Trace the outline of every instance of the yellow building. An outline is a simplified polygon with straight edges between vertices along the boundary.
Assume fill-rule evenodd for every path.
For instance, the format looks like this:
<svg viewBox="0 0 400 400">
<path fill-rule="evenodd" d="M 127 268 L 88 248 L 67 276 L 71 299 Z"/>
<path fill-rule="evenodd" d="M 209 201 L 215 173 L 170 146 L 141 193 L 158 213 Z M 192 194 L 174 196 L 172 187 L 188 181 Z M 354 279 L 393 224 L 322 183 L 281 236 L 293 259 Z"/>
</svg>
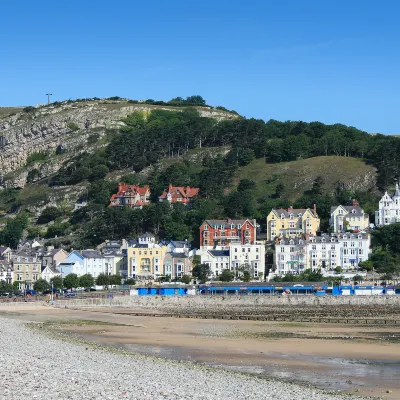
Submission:
<svg viewBox="0 0 400 400">
<path fill-rule="evenodd" d="M 157 278 L 157 276 L 164 275 L 163 264 L 164 257 L 167 251 L 167 246 L 161 246 L 155 243 L 155 237 L 152 235 L 147 233 L 139 237 L 138 242 L 127 248 L 127 265 L 128 277 L 140 280 L 152 280 Z"/>
<path fill-rule="evenodd" d="M 287 209 L 272 209 L 267 218 L 267 240 L 270 241 L 277 237 L 296 237 L 305 234 L 316 235 L 316 233 L 320 227 L 320 220 L 317 213 L 315 204 L 313 209 L 294 209 L 291 207 Z"/>
<path fill-rule="evenodd" d="M 19 290 L 29 289 L 33 289 L 34 282 L 41 278 L 41 264 L 40 260 L 35 257 L 23 254 L 17 254 L 12 256 L 13 266 L 13 281 L 19 281 Z"/>
</svg>

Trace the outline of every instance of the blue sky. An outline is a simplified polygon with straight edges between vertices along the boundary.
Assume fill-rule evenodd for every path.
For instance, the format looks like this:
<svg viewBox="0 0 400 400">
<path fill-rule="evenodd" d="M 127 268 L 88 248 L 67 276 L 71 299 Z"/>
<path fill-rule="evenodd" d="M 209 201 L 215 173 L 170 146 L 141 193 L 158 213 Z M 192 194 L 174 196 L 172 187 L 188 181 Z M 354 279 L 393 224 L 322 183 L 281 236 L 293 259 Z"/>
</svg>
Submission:
<svg viewBox="0 0 400 400">
<path fill-rule="evenodd" d="M 224 1 L 154 0 L 150 2 L 126 0 L 107 1 L 73 0 L 66 2 L 41 0 L 16 2 L 9 0 L 1 4 L 0 36 L 3 40 L 0 49 L 0 106 L 31 105 L 46 102 L 46 92 L 54 93 L 53 100 L 62 100 L 71 98 L 120 96 L 135 99 L 152 99 L 168 100 L 173 97 L 200 94 L 213 106 L 222 105 L 245 116 L 264 119 L 318 121 L 329 123 L 339 122 L 372 132 L 400 134 L 400 123 L 398 118 L 400 83 L 400 28 L 397 20 L 400 8 L 394 0 L 377 2 L 356 0 L 296 1 L 285 0 L 275 1 Z"/>
</svg>

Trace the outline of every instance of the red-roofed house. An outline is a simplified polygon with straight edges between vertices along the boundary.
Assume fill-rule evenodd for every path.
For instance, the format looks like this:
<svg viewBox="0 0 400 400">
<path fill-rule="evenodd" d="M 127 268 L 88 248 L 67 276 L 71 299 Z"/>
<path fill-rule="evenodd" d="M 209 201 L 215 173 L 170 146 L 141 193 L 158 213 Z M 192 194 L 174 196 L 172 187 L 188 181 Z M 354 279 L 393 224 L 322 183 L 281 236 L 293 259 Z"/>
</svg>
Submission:
<svg viewBox="0 0 400 400">
<path fill-rule="evenodd" d="M 190 186 L 182 187 L 175 187 L 170 184 L 168 189 L 164 190 L 163 194 L 159 197 L 159 201 L 167 201 L 170 203 L 181 203 L 186 205 L 192 202 L 192 200 L 198 197 L 199 188 L 191 188 Z"/>
<path fill-rule="evenodd" d="M 118 193 L 111 196 L 110 203 L 110 207 L 114 206 L 136 208 L 141 208 L 146 205 L 150 204 L 150 194 L 151 194 L 149 186 L 141 187 L 137 185 L 128 185 L 124 183 L 119 183 L 118 188 Z"/>
</svg>

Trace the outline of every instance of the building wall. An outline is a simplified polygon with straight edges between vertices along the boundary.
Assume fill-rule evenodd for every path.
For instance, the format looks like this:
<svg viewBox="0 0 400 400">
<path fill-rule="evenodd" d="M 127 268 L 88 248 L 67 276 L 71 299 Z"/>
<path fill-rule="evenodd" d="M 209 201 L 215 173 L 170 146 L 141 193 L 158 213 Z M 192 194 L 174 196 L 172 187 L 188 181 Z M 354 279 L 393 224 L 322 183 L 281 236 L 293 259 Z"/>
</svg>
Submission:
<svg viewBox="0 0 400 400">
<path fill-rule="evenodd" d="M 146 247 L 148 248 L 137 247 L 127 248 L 127 263 L 128 277 L 135 277 L 133 278 L 142 277 L 148 277 L 150 280 L 156 276 L 164 274 L 163 262 L 166 251 L 166 246 L 161 246 L 156 245 L 153 247 Z"/>
<path fill-rule="evenodd" d="M 311 238 L 308 240 L 288 240 L 282 241 L 276 244 L 275 249 L 274 261 L 277 274 L 282 275 L 289 273 L 297 274 L 302 272 L 306 269 L 328 271 L 334 270 L 338 266 L 342 267 L 344 271 L 356 269 L 359 263 L 368 259 L 370 252 L 370 235 L 364 234 L 345 234 L 331 237 L 328 236 L 325 242 L 315 241 Z"/>
<path fill-rule="evenodd" d="M 213 247 L 216 241 L 218 246 L 228 245 L 232 241 L 238 241 L 243 244 L 247 243 L 252 244 L 256 238 L 256 227 L 253 221 L 246 220 L 239 228 L 237 222 L 228 220 L 226 225 L 227 227 L 221 228 L 221 224 L 212 225 L 205 221 L 200 227 L 200 246 L 208 246 Z"/>
<path fill-rule="evenodd" d="M 310 210 L 307 209 L 300 218 L 295 212 L 292 217 L 288 217 L 280 215 L 276 210 L 272 210 L 267 217 L 267 240 L 270 241 L 274 240 L 276 236 L 281 236 L 281 230 L 288 230 L 299 231 L 298 233 L 308 234 L 315 235 L 320 227 L 320 219 L 312 214 Z"/>
<path fill-rule="evenodd" d="M 19 287 L 20 290 L 25 289 L 23 288 L 32 289 L 34 282 L 41 278 L 41 264 L 39 261 L 33 262 L 17 262 L 19 261 L 13 263 L 14 272 L 13 273 L 13 281 L 21 281 L 26 283 L 24 284 L 20 284 Z"/>
<path fill-rule="evenodd" d="M 363 231 L 369 227 L 369 216 L 363 212 L 363 216 L 354 216 L 341 206 L 338 206 L 331 214 L 330 222 L 330 226 L 332 227 L 333 232 L 339 233 L 345 231 L 346 229 L 351 230 L 356 230 Z"/>
</svg>

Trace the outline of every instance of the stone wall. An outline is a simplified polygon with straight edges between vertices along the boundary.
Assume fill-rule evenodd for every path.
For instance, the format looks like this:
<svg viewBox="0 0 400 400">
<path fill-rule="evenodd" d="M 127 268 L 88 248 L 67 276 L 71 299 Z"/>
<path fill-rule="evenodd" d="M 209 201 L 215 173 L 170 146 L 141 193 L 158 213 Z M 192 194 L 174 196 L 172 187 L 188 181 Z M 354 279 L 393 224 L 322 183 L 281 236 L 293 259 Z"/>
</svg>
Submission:
<svg viewBox="0 0 400 400">
<path fill-rule="evenodd" d="M 113 299 L 97 298 L 81 300 L 60 300 L 58 303 L 63 306 L 71 307 L 76 306 L 82 307 L 105 306 L 140 308 L 154 310 L 184 310 L 185 312 L 206 310 L 207 311 L 219 311 L 226 310 L 243 312 L 247 310 L 253 311 L 257 309 L 261 311 L 267 308 L 284 307 L 284 308 L 309 307 L 323 308 L 325 306 L 349 306 L 353 307 L 368 306 L 379 306 L 400 307 L 400 296 L 328 296 L 320 297 L 311 295 L 309 296 L 299 296 L 294 295 L 290 296 L 118 296 Z"/>
</svg>

